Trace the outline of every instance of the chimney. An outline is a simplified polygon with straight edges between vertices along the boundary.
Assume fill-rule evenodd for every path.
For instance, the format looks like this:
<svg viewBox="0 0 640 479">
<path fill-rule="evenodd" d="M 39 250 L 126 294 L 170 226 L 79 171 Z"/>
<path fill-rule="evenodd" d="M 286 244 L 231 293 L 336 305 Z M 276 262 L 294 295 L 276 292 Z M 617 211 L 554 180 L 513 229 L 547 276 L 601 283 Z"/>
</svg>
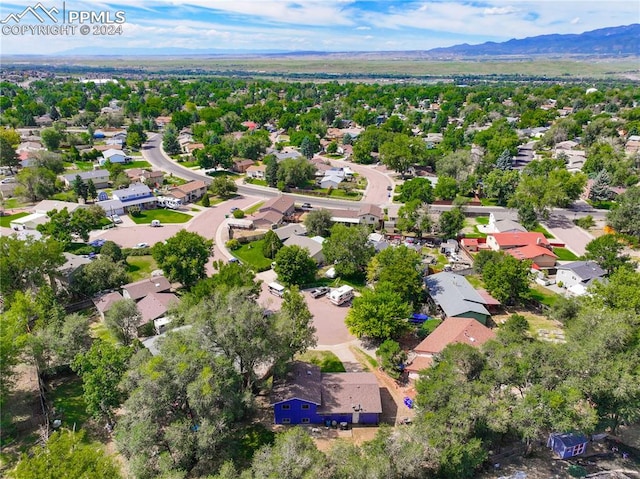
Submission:
<svg viewBox="0 0 640 479">
<path fill-rule="evenodd" d="M 542 240 L 539 236 L 536 240 L 536 244 L 539 245 L 542 243 Z"/>
</svg>

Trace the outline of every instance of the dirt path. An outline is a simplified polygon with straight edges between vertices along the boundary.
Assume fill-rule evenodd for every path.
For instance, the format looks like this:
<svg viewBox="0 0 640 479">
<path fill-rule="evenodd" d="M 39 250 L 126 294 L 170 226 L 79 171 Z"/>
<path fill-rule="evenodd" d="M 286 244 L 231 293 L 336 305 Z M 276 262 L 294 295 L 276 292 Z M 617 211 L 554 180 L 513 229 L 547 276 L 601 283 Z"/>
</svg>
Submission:
<svg viewBox="0 0 640 479">
<path fill-rule="evenodd" d="M 409 386 L 402 386 L 378 368 L 372 366 L 363 352 L 358 348 L 351 346 L 351 351 L 363 368 L 375 374 L 381 389 L 381 395 L 383 410 L 381 420 L 392 425 L 397 425 L 405 418 L 413 418 L 415 415 L 415 410 L 407 407 L 404 403 L 404 398 L 408 396 L 415 397 L 415 390 Z"/>
</svg>

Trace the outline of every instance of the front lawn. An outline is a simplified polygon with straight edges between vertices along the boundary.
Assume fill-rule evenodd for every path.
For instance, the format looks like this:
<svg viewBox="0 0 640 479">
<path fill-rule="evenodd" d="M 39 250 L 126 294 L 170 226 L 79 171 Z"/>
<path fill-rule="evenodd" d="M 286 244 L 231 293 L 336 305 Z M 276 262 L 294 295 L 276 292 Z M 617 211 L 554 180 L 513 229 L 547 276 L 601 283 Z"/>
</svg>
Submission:
<svg viewBox="0 0 640 479">
<path fill-rule="evenodd" d="M 476 217 L 475 220 L 477 224 L 484 225 L 488 225 L 489 223 L 489 217 L 484 217 L 484 216 L 482 217 Z"/>
<path fill-rule="evenodd" d="M 15 209 L 19 207 L 25 206 L 29 203 L 23 202 L 20 198 L 14 197 L 15 198 L 10 198 L 5 200 L 4 203 L 4 208 L 7 209 Z"/>
<path fill-rule="evenodd" d="M 223 176 L 236 177 L 240 175 L 237 173 L 226 170 L 215 170 L 217 171 L 212 171 L 206 172 L 207 176 L 216 177 Z"/>
<path fill-rule="evenodd" d="M 80 171 L 80 172 L 91 171 L 94 169 L 94 162 L 92 161 L 75 161 L 74 164 L 76 169 Z M 74 171 L 69 172 L 69 174 L 75 173 L 74 172 Z"/>
<path fill-rule="evenodd" d="M 272 260 L 264 256 L 262 252 L 264 240 L 258 240 L 242 245 L 239 249 L 232 251 L 232 254 L 241 260 L 245 264 L 249 265 L 257 271 L 267 271 L 271 266 Z"/>
<path fill-rule="evenodd" d="M 188 168 L 200 168 L 199 162 L 197 161 L 181 161 L 177 162 L 182 166 Z"/>
<path fill-rule="evenodd" d="M 578 259 L 578 258 L 574 253 L 569 250 L 565 248 L 559 247 L 554 247 L 552 252 L 558 256 L 558 260 L 563 261 L 574 261 Z"/>
<path fill-rule="evenodd" d="M 250 215 L 256 212 L 264 203 L 264 201 L 261 201 L 248 208 L 244 210 L 245 214 L 246 215 Z"/>
<path fill-rule="evenodd" d="M 542 233 L 547 239 L 551 239 L 555 238 L 552 234 L 545 229 L 542 225 L 538 224 L 533 230 L 530 231 L 535 232 Z"/>
<path fill-rule="evenodd" d="M 179 212 L 167 209 L 155 209 L 151 210 L 143 210 L 136 216 L 130 216 L 133 221 L 137 224 L 150 224 L 154 220 L 159 220 L 161 224 L 178 223 L 184 223 L 190 220 L 192 216 Z"/>
<path fill-rule="evenodd" d="M 497 206 L 498 204 L 497 200 L 496 199 L 486 198 L 482 198 L 480 199 L 482 207 L 483 206 Z"/>
<path fill-rule="evenodd" d="M 10 226 L 10 222 L 25 216 L 29 215 L 30 214 L 26 212 L 23 212 L 12 215 L 6 216 L 0 216 L 0 226 L 3 227 L 9 228 Z"/>
<path fill-rule="evenodd" d="M 360 193 L 352 191 L 351 192 L 347 192 L 341 189 L 331 189 L 331 190 L 328 196 L 338 198 L 355 201 L 359 201 L 362 196 Z"/>
<path fill-rule="evenodd" d="M 256 178 L 247 178 L 245 181 L 245 183 L 250 184 L 267 187 L 268 185 L 267 181 L 265 180 L 260 179 Z"/>
<path fill-rule="evenodd" d="M 151 272 L 159 268 L 158 267 L 156 262 L 151 255 L 144 255 L 142 256 L 128 256 L 126 260 L 128 267 L 128 272 L 132 282 L 133 282 L 148 278 L 151 276 Z"/>
<path fill-rule="evenodd" d="M 344 366 L 337 356 L 332 351 L 324 351 L 310 350 L 301 355 L 298 355 L 296 359 L 300 361 L 308 362 L 316 365 L 320 367 L 322 373 L 333 373 L 346 372 Z"/>
<path fill-rule="evenodd" d="M 144 160 L 136 160 L 138 161 L 134 161 L 128 162 L 123 164 L 123 168 L 126 169 L 139 168 L 143 169 L 147 168 L 151 168 L 151 164 Z"/>
<path fill-rule="evenodd" d="M 50 395 L 51 400 L 56 411 L 56 415 L 54 419 L 60 418 L 62 421 L 62 426 L 71 429 L 75 427 L 77 429 L 81 428 L 90 417 L 86 410 L 86 404 L 83 398 L 83 393 L 82 380 L 78 377 L 74 375 L 61 380 L 60 384 L 53 389 Z"/>
</svg>

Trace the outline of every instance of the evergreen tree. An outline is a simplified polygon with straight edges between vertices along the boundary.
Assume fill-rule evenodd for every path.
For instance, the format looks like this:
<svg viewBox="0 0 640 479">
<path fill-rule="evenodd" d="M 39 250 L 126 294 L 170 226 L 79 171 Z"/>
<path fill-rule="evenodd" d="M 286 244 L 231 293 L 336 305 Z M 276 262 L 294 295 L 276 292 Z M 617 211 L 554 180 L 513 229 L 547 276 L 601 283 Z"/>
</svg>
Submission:
<svg viewBox="0 0 640 479">
<path fill-rule="evenodd" d="M 589 199 L 593 201 L 603 201 L 610 200 L 612 195 L 610 188 L 610 177 L 607 171 L 603 169 L 597 174 L 591 187 L 589 193 Z"/>
<path fill-rule="evenodd" d="M 96 199 L 98 195 L 97 190 L 94 183 L 90 178 L 87 183 L 87 197 L 92 199 Z"/>
<path fill-rule="evenodd" d="M 308 159 L 312 158 L 315 152 L 314 151 L 313 145 L 311 141 L 308 137 L 305 137 L 302 141 L 300 145 L 300 150 L 303 156 L 304 156 Z"/>
<path fill-rule="evenodd" d="M 524 202 L 526 203 L 522 203 L 518 209 L 518 217 L 519 221 L 527 230 L 531 230 L 535 228 L 537 224 L 537 215 L 534 208 L 532 204 L 528 202 Z"/>
<path fill-rule="evenodd" d="M 178 137 L 176 129 L 173 125 L 169 124 L 163 136 L 163 148 L 167 154 L 172 155 L 179 154 L 181 151 L 180 145 L 178 141 Z"/>
<path fill-rule="evenodd" d="M 273 155 L 268 161 L 265 159 L 266 168 L 265 173 L 265 178 L 267 182 L 268 186 L 276 188 L 278 181 L 278 174 L 279 166 L 276 159 Z"/>
<path fill-rule="evenodd" d="M 496 168 L 503 170 L 512 170 L 512 160 L 510 152 L 508 149 L 505 149 L 498 158 L 496 162 Z"/>
<path fill-rule="evenodd" d="M 88 188 L 86 182 L 85 184 L 80 175 L 76 175 L 75 179 L 73 181 L 72 186 L 73 190 L 77 196 L 83 198 L 86 202 L 88 195 Z"/>
</svg>

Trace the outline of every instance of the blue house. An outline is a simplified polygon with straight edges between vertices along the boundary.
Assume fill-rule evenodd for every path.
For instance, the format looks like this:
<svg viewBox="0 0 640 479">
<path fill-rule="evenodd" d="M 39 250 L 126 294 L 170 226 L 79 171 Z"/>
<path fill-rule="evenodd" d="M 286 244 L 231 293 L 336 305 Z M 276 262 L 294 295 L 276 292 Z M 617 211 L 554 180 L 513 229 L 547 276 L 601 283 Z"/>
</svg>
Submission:
<svg viewBox="0 0 640 479">
<path fill-rule="evenodd" d="M 378 424 L 382 408 L 379 386 L 376 377 L 371 373 L 321 373 L 320 368 L 312 364 L 300 362 L 293 362 L 284 378 L 274 384 L 272 395 L 272 403 L 274 410 L 274 420 L 276 424 L 319 424 L 330 425 L 334 423 L 367 424 Z"/>
<path fill-rule="evenodd" d="M 560 433 L 553 433 L 548 437 L 547 447 L 551 448 L 559 458 L 564 459 L 576 456 L 584 453 L 588 443 L 588 439 L 584 436 L 580 434 L 570 433 L 558 434 Z"/>
</svg>

